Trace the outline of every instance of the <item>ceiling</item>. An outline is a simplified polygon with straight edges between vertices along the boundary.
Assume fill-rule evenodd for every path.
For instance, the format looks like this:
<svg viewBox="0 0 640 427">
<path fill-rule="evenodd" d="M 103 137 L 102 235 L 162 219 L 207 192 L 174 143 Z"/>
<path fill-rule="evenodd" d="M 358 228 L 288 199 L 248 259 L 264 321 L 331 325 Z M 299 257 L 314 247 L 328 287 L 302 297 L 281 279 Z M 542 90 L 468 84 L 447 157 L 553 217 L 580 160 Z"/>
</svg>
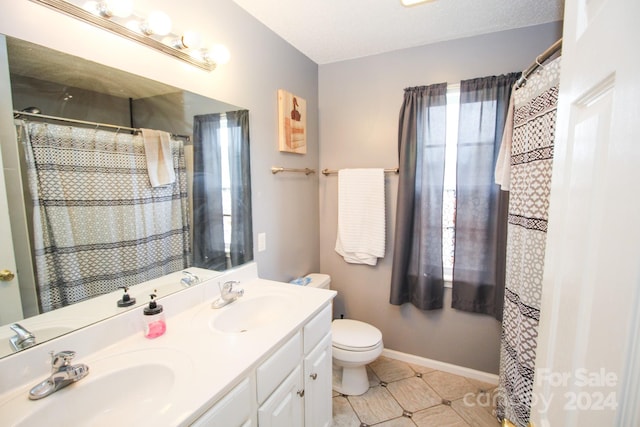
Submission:
<svg viewBox="0 0 640 427">
<path fill-rule="evenodd" d="M 324 64 L 366 56 L 443 41 L 541 24 L 561 20 L 563 16 L 564 0 L 435 0 L 412 7 L 404 7 L 396 0 L 235 0 L 233 1 L 316 63 Z"/>
</svg>

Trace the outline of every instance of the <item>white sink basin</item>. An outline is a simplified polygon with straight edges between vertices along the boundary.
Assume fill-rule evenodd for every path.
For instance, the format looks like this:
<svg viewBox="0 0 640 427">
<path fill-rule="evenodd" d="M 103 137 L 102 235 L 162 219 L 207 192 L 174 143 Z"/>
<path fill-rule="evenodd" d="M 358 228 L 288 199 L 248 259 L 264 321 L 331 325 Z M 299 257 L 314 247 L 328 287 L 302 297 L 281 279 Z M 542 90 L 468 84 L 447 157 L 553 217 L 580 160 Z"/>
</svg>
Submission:
<svg viewBox="0 0 640 427">
<path fill-rule="evenodd" d="M 64 388 L 47 397 L 37 401 L 30 401 L 27 396 L 28 390 L 0 406 L 0 419 L 7 420 L 14 418 L 10 424 L 19 427 L 41 426 L 45 425 L 49 427 L 81 426 L 149 425 L 150 420 L 171 409 L 188 388 L 182 388 L 192 375 L 192 364 L 187 356 L 172 350 L 154 349 L 124 353 L 102 359 L 85 362 L 89 367 L 89 375 L 83 379 Z M 79 356 L 72 362 L 85 363 Z"/>
<path fill-rule="evenodd" d="M 276 295 L 262 295 L 248 298 L 242 297 L 221 309 L 211 317 L 209 325 L 212 330 L 228 333 L 239 333 L 248 332 L 271 325 L 288 314 L 294 305 L 294 300 L 290 295 L 284 294 L 278 294 Z"/>
</svg>

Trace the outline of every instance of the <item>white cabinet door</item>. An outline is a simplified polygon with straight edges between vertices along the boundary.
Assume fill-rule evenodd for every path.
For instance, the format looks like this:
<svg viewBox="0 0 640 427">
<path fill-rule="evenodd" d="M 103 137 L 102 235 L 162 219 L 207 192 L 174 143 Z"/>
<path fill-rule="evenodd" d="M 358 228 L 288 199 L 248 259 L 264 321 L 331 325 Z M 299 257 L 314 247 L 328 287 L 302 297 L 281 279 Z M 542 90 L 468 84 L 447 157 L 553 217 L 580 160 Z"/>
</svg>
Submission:
<svg viewBox="0 0 640 427">
<path fill-rule="evenodd" d="M 247 427 L 252 425 L 252 413 L 255 414 L 255 406 L 251 405 L 252 397 L 255 393 L 252 389 L 250 379 L 246 378 L 237 386 L 211 408 L 190 426 L 195 427 Z"/>
<path fill-rule="evenodd" d="M 299 365 L 293 371 L 280 385 L 271 395 L 261 407 L 258 412 L 258 423 L 260 427 L 299 427 L 303 425 L 304 419 L 304 393 L 302 375 L 302 370 Z"/>
<path fill-rule="evenodd" d="M 328 333 L 310 354 L 305 358 L 304 363 L 305 403 L 305 427 L 327 427 L 331 425 L 332 421 L 332 348 L 331 333 Z"/>
</svg>

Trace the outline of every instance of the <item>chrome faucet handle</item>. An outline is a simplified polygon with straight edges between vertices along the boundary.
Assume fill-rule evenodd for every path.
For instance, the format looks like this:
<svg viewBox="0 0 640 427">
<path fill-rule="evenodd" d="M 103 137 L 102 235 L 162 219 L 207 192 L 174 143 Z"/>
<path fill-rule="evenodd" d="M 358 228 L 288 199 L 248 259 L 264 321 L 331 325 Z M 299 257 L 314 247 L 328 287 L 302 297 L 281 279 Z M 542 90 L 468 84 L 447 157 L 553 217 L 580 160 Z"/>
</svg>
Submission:
<svg viewBox="0 0 640 427">
<path fill-rule="evenodd" d="M 69 365 L 71 361 L 76 355 L 75 351 L 62 351 L 54 354 L 52 350 L 50 353 L 51 357 L 51 361 L 52 371 L 55 372 L 59 371 L 62 368 Z"/>
<path fill-rule="evenodd" d="M 244 291 L 242 288 L 237 290 L 234 290 L 234 285 L 239 285 L 240 283 L 241 282 L 235 280 L 231 280 L 224 283 L 221 289 L 221 293 L 223 296 L 227 296 L 231 294 L 236 295 L 234 296 L 239 297 L 243 295 Z"/>
<path fill-rule="evenodd" d="M 244 289 L 240 288 L 241 289 L 234 290 L 234 285 L 237 285 L 241 282 L 234 280 L 230 280 L 221 285 L 218 281 L 218 286 L 220 290 L 220 297 L 212 303 L 212 308 L 217 309 L 221 308 L 233 302 L 244 294 Z"/>
<path fill-rule="evenodd" d="M 182 274 L 186 276 L 179 281 L 185 286 L 191 286 L 200 283 L 200 278 L 196 275 L 190 272 L 185 270 L 186 271 L 182 271 Z"/>
<path fill-rule="evenodd" d="M 34 335 L 28 330 L 17 323 L 13 323 L 8 327 L 12 330 L 17 334 L 14 336 L 10 337 L 10 342 L 15 351 L 23 350 L 36 344 L 36 339 Z"/>
<path fill-rule="evenodd" d="M 240 282 L 235 280 L 231 280 L 224 283 L 222 289 L 228 292 L 234 291 L 233 290 L 233 286 L 239 284 Z"/>
</svg>

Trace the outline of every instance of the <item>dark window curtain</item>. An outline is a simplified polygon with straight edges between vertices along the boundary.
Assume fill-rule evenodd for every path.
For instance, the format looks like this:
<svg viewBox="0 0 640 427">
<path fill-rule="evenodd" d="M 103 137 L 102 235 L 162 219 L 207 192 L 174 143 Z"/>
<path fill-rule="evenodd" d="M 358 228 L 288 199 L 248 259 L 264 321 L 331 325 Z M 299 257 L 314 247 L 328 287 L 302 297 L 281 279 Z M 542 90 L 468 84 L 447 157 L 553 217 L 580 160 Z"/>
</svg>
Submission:
<svg viewBox="0 0 640 427">
<path fill-rule="evenodd" d="M 231 212 L 232 220 L 230 250 L 231 266 L 237 266 L 253 260 L 253 244 L 250 164 L 249 110 L 232 111 L 226 114 L 229 137 L 229 157 L 231 181 Z"/>
<path fill-rule="evenodd" d="M 227 267 L 224 238 L 222 192 L 221 157 L 220 137 L 222 116 L 218 114 L 194 116 L 193 143 L 194 161 L 193 196 L 193 266 L 216 270 L 225 270 Z"/>
<path fill-rule="evenodd" d="M 408 302 L 423 310 L 442 308 L 443 304 L 442 217 L 446 131 L 446 83 L 405 89 L 404 102 L 400 112 L 399 131 L 399 183 L 390 300 L 391 304 L 399 305 Z"/>
<path fill-rule="evenodd" d="M 501 321 L 502 316 L 505 280 L 506 239 L 508 202 L 508 193 L 500 190 L 498 185 L 494 183 L 494 172 L 504 128 L 512 86 L 519 77 L 520 73 L 461 81 L 460 90 L 460 110 L 457 155 L 455 246 L 453 274 L 452 307 L 466 311 L 489 314 Z"/>
<path fill-rule="evenodd" d="M 194 180 L 193 189 L 194 233 L 193 254 L 195 266 L 209 269 L 222 270 L 245 263 L 253 259 L 253 247 L 250 163 L 249 113 L 246 109 L 219 114 L 198 115 L 194 117 Z M 230 173 L 231 222 L 230 265 L 227 265 L 224 237 L 223 197 L 221 168 L 221 132 L 227 132 Z M 226 120 L 226 127 L 221 126 L 223 116 Z"/>
</svg>

